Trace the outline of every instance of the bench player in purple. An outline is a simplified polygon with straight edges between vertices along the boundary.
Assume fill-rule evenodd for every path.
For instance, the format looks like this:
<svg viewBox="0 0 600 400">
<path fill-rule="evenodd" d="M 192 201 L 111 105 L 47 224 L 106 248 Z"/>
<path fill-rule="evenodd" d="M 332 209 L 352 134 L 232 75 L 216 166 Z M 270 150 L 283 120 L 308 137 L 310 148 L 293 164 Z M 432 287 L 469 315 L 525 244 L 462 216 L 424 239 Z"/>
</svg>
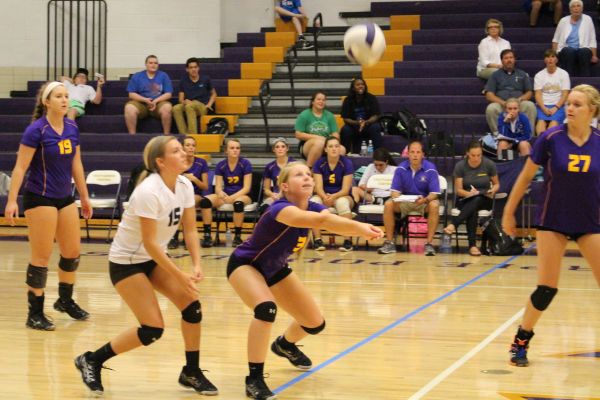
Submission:
<svg viewBox="0 0 600 400">
<path fill-rule="evenodd" d="M 46 316 L 43 311 L 49 259 L 56 239 L 60 252 L 58 276 L 59 280 L 59 298 L 53 306 L 57 311 L 64 312 L 76 320 L 85 320 L 90 315 L 72 299 L 80 253 L 80 241 L 79 214 L 72 195 L 72 178 L 81 199 L 83 217 L 90 218 L 92 214 L 81 158 L 78 126 L 66 117 L 69 104 L 68 91 L 62 83 L 50 82 L 40 88 L 31 123 L 25 131 L 21 140 L 12 177 L 5 215 L 11 226 L 19 214 L 17 197 L 27 171 L 23 204 L 28 230 L 31 254 L 26 276 L 29 309 L 26 326 L 37 330 L 55 330 L 55 325 Z"/>
<path fill-rule="evenodd" d="M 224 204 L 232 204 L 233 208 L 234 237 L 232 242 L 233 248 L 242 243 L 241 234 L 242 225 L 244 220 L 244 207 L 252 202 L 249 196 L 251 190 L 252 180 L 252 165 L 248 160 L 240 156 L 241 148 L 239 140 L 235 139 L 229 139 L 226 143 L 226 158 L 218 163 L 215 168 L 215 193 L 208 195 L 200 200 L 200 204 L 204 229 L 204 237 L 201 243 L 202 247 L 211 247 L 213 244 L 211 236 L 212 214 L 212 207 L 217 208 Z"/>
<path fill-rule="evenodd" d="M 276 157 L 276 159 L 266 164 L 263 175 L 263 191 L 264 197 L 261 206 L 261 213 L 271 204 L 280 198 L 279 186 L 277 185 L 278 177 L 282 168 L 289 163 L 295 161 L 295 160 L 288 155 L 289 147 L 287 140 L 281 136 L 272 141 L 272 150 Z"/>
<path fill-rule="evenodd" d="M 270 331 L 277 314 L 277 303 L 291 315 L 294 319 L 285 332 L 272 343 L 271 350 L 279 356 L 287 358 L 295 367 L 304 370 L 310 369 L 313 363 L 295 344 L 309 334 L 317 334 L 325 328 L 325 320 L 313 297 L 288 265 L 288 258 L 306 246 L 309 229 L 324 229 L 341 235 L 360 236 L 370 240 L 384 236 L 378 227 L 330 214 L 325 206 L 309 201 L 314 189 L 314 181 L 309 168 L 303 162 L 292 162 L 284 167 L 278 177 L 282 198 L 274 202 L 259 220 L 251 236 L 233 251 L 228 263 L 227 272 L 229 282 L 246 305 L 254 311 L 254 318 L 251 322 L 248 335 L 248 358 L 250 374 L 246 378 L 246 394 L 253 399 L 276 399 L 264 381 L 263 370 L 269 344 Z"/>
<path fill-rule="evenodd" d="M 600 131 L 590 126 L 592 119 L 600 114 L 600 93 L 590 85 L 580 85 L 573 88 L 567 99 L 567 123 L 550 128 L 536 140 L 531 157 L 526 163 L 512 190 L 504 212 L 502 223 L 504 230 L 511 235 L 516 235 L 515 211 L 529 184 L 540 166 L 544 166 L 544 199 L 538 219 L 537 235 L 538 267 L 538 285 L 527 303 L 524 316 L 511 347 L 511 364 L 522 367 L 528 365 L 527 353 L 535 324 L 556 295 L 562 259 L 568 238 L 575 240 L 583 256 L 588 262 L 600 286 Z"/>
</svg>

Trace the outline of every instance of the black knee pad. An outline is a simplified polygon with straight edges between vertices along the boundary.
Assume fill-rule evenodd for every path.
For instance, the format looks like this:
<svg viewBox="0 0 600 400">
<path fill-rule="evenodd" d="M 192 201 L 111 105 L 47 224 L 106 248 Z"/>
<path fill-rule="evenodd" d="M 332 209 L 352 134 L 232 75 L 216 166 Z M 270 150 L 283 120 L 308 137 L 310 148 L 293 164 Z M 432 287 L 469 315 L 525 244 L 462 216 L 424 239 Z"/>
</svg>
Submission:
<svg viewBox="0 0 600 400">
<path fill-rule="evenodd" d="M 533 306 L 540 311 L 544 311 L 549 305 L 559 289 L 543 285 L 538 285 L 535 291 L 532 293 L 530 298 Z"/>
<path fill-rule="evenodd" d="M 60 269 L 66 272 L 73 272 L 77 270 L 80 262 L 80 258 L 79 257 L 75 258 L 66 258 L 61 255 L 58 265 Z"/>
<path fill-rule="evenodd" d="M 200 208 L 203 209 L 211 209 L 213 206 L 211 201 L 208 198 L 202 197 L 199 203 Z"/>
<path fill-rule="evenodd" d="M 46 267 L 40 267 L 29 264 L 27 269 L 26 276 L 26 284 L 32 288 L 41 289 L 45 288 L 47 280 L 48 270 Z"/>
<path fill-rule="evenodd" d="M 144 325 L 141 325 L 137 332 L 139 338 L 141 342 L 144 346 L 147 346 L 158 340 L 162 336 L 164 329 L 160 328 L 152 327 Z"/>
<path fill-rule="evenodd" d="M 301 326 L 303 330 L 309 334 L 314 335 L 318 334 L 319 333 L 323 330 L 325 329 L 326 323 L 324 319 L 322 324 L 318 326 L 313 328 L 309 328 L 304 326 Z"/>
<path fill-rule="evenodd" d="M 235 201 L 233 204 L 233 208 L 234 212 L 239 213 L 245 212 L 244 211 L 244 203 L 241 201 Z"/>
<path fill-rule="evenodd" d="M 182 319 L 189 323 L 200 323 L 202 319 L 201 303 L 197 300 L 196 300 L 191 303 L 183 310 L 181 311 Z"/>
<path fill-rule="evenodd" d="M 274 302 L 270 301 L 266 301 L 257 305 L 254 310 L 254 317 L 259 320 L 267 322 L 274 322 L 276 318 L 277 310 L 277 306 Z"/>
</svg>

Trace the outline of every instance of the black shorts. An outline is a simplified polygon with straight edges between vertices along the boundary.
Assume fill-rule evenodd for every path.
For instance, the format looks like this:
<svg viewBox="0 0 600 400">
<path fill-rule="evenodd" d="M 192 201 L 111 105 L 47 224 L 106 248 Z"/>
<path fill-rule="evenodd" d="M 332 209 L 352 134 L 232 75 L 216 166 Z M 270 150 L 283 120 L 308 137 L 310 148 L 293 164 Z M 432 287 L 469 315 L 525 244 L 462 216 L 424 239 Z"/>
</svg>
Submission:
<svg viewBox="0 0 600 400">
<path fill-rule="evenodd" d="M 281 281 L 294 271 L 286 264 L 283 268 L 278 271 L 272 276 L 269 279 L 262 270 L 246 261 L 241 260 L 232 254 L 229 259 L 227 266 L 227 276 L 228 280 L 233 271 L 241 266 L 245 265 L 249 265 L 256 269 L 264 278 L 266 283 L 270 287 Z"/>
<path fill-rule="evenodd" d="M 306 156 L 303 153 L 303 147 L 305 143 L 305 141 L 300 141 L 298 145 L 298 150 L 299 154 L 302 159 L 306 160 Z"/>
<path fill-rule="evenodd" d="M 568 233 L 564 232 L 554 229 L 541 226 L 537 226 L 536 229 L 540 231 L 549 231 L 559 233 L 576 242 L 583 236 L 588 234 L 592 234 L 594 232 L 574 233 Z"/>
<path fill-rule="evenodd" d="M 74 203 L 74 199 L 73 196 L 68 196 L 64 198 L 56 199 L 43 196 L 26 191 L 23 196 L 23 201 L 24 211 L 41 206 L 55 207 L 58 211 L 59 210 L 66 207 Z"/>
<path fill-rule="evenodd" d="M 149 277 L 154 269 L 157 265 L 154 260 L 150 260 L 145 262 L 133 264 L 120 264 L 109 261 L 109 273 L 112 284 L 115 285 L 119 282 L 135 274 L 142 273 Z"/>
</svg>

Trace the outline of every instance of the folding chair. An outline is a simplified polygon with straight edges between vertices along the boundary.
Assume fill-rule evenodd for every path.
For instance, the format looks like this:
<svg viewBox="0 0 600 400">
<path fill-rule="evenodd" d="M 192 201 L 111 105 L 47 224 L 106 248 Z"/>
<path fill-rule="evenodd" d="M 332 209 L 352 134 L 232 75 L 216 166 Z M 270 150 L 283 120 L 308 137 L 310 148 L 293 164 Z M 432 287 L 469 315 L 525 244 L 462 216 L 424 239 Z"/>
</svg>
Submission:
<svg viewBox="0 0 600 400">
<path fill-rule="evenodd" d="M 505 199 L 509 194 L 501 192 L 496 194 L 492 199 L 492 204 L 490 209 L 479 210 L 477 215 L 478 221 L 489 218 L 493 217 L 495 205 L 496 200 Z M 454 198 L 453 200 L 454 208 L 452 208 L 450 212 L 450 216 L 455 217 L 459 215 L 461 210 L 456 208 L 457 200 L 457 194 L 455 189 L 454 194 Z M 455 246 L 457 253 L 459 249 L 459 234 L 458 229 L 456 226 L 455 239 Z M 445 226 L 448 224 L 444 224 Z"/>
<path fill-rule="evenodd" d="M 91 172 L 87 175 L 86 182 L 90 196 L 91 204 L 94 210 L 101 209 L 112 209 L 110 222 L 107 237 L 107 242 L 109 242 L 113 223 L 118 211 L 120 215 L 120 204 L 119 199 L 121 187 L 121 174 L 115 170 L 96 170 Z M 87 219 L 85 220 L 87 240 L 88 242 L 90 239 L 89 224 Z M 76 200 L 77 207 L 81 208 L 81 200 Z"/>
<path fill-rule="evenodd" d="M 358 213 L 357 218 L 364 222 L 368 221 L 373 217 L 378 218 L 378 222 L 382 223 L 382 218 L 384 211 L 384 202 L 378 203 L 376 198 L 376 202 L 372 204 L 366 204 L 366 197 L 360 205 L 359 204 L 357 211 Z M 367 189 L 372 189 L 389 190 L 393 179 L 393 174 L 375 174 L 369 178 L 366 184 Z M 368 249 L 368 241 L 365 242 Z M 359 238 L 357 238 L 357 246 L 358 244 Z"/>
</svg>

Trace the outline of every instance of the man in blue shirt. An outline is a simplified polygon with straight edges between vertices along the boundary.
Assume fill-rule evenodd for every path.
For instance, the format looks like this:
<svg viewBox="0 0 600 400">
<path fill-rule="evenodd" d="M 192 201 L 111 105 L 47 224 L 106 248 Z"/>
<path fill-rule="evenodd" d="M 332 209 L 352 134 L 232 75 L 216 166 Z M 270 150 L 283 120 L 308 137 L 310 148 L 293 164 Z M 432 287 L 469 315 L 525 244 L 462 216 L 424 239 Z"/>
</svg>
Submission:
<svg viewBox="0 0 600 400">
<path fill-rule="evenodd" d="M 197 126 L 198 119 L 207 114 L 209 110 L 213 110 L 213 105 L 217 95 L 216 91 L 211 83 L 210 77 L 204 75 L 200 75 L 200 64 L 197 58 L 193 57 L 186 60 L 186 70 L 187 74 L 181 79 L 180 83 L 178 99 L 178 104 L 173 107 L 173 114 L 179 133 L 184 134 L 197 134 L 198 130 Z M 184 115 L 184 111 L 187 118 L 187 125 Z"/>
<path fill-rule="evenodd" d="M 391 186 L 391 198 L 386 201 L 384 207 L 384 224 L 386 235 L 386 239 L 383 246 L 377 251 L 381 254 L 396 253 L 396 248 L 393 240 L 395 227 L 395 214 L 400 212 L 403 218 L 413 211 L 422 215 L 427 214 L 428 223 L 427 242 L 424 249 L 426 257 L 435 255 L 435 250 L 432 244 L 439 220 L 439 207 L 438 196 L 440 192 L 439 178 L 437 170 L 434 164 L 424 159 L 423 144 L 417 140 L 412 140 L 408 146 L 408 160 L 403 162 L 396 168 Z M 401 201 L 403 195 L 409 195 L 418 196 L 415 201 Z"/>
<path fill-rule="evenodd" d="M 136 134 L 137 120 L 152 116 L 161 120 L 164 134 L 170 134 L 171 129 L 172 109 L 172 105 L 169 101 L 172 96 L 173 89 L 171 81 L 168 75 L 164 72 L 158 70 L 159 66 L 158 59 L 155 55 L 148 55 L 145 61 L 146 69 L 132 75 L 127 85 L 128 96 L 130 100 L 126 103 L 124 113 L 125 121 L 129 134 Z"/>
</svg>

